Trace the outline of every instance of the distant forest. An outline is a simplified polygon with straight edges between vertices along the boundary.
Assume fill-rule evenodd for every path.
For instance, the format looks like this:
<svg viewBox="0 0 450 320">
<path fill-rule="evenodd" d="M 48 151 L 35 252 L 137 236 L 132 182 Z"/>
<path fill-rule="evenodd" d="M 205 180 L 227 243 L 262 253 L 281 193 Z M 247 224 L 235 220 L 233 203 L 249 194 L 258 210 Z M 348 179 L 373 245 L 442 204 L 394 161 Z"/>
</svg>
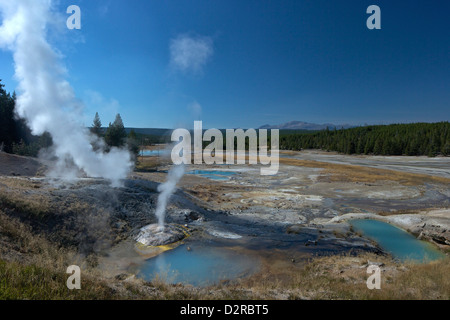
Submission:
<svg viewBox="0 0 450 320">
<path fill-rule="evenodd" d="M 450 122 L 440 122 L 438 123 L 423 123 L 401 124 L 382 125 L 358 127 L 348 129 L 334 130 L 326 130 L 310 133 L 299 133 L 283 134 L 281 131 L 280 142 L 280 149 L 286 150 L 319 149 L 329 151 L 333 151 L 348 154 L 401 155 L 416 156 L 420 155 L 433 156 L 441 155 L 450 156 Z"/>
</svg>

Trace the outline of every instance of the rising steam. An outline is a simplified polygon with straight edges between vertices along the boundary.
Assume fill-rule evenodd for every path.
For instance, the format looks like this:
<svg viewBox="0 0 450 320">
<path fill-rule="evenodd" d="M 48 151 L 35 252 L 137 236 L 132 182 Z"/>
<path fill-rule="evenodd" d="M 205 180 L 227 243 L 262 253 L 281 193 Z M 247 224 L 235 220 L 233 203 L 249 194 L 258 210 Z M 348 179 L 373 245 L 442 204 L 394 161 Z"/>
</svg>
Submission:
<svg viewBox="0 0 450 320">
<path fill-rule="evenodd" d="M 53 151 L 58 160 L 58 165 L 60 169 L 70 162 L 91 177 L 102 177 L 111 181 L 114 185 L 118 185 L 122 179 L 126 178 L 132 167 L 131 154 L 127 151 L 114 148 L 108 153 L 93 150 L 91 143 L 95 138 L 90 135 L 89 131 L 78 123 L 77 109 L 79 106 L 71 86 L 64 78 L 66 72 L 56 51 L 51 47 L 46 38 L 48 23 L 55 17 L 51 10 L 52 0 L 0 0 L 0 10 L 2 21 L 0 28 L 0 48 L 8 49 L 13 52 L 15 67 L 15 76 L 19 83 L 16 110 L 18 116 L 25 119 L 33 134 L 40 135 L 47 131 L 51 134 L 54 144 Z"/>
<path fill-rule="evenodd" d="M 156 211 L 155 213 L 158 220 L 158 226 L 160 230 L 164 230 L 164 225 L 165 213 L 168 201 L 171 196 L 175 190 L 177 184 L 184 174 L 185 170 L 184 165 L 183 164 L 172 167 L 169 171 L 168 177 L 166 182 L 158 186 L 158 190 L 160 193 L 158 197 L 158 201 Z"/>
</svg>

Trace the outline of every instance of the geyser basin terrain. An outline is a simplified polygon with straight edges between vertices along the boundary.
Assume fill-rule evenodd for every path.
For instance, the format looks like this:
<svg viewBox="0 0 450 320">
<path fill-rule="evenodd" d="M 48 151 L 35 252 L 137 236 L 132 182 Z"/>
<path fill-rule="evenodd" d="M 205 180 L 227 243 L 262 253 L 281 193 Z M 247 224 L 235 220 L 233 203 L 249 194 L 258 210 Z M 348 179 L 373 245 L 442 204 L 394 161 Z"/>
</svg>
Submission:
<svg viewBox="0 0 450 320">
<path fill-rule="evenodd" d="M 178 242 L 178 248 L 159 254 L 163 258 L 184 250 L 185 265 L 196 259 L 193 255 L 204 251 L 200 248 L 214 244 L 213 255 L 218 243 L 233 247 L 232 253 L 241 253 L 243 263 L 259 256 L 261 263 L 260 273 L 250 274 L 249 281 L 242 281 L 242 290 L 233 291 L 236 298 L 275 299 L 285 298 L 348 299 L 348 291 L 342 293 L 341 288 L 348 288 L 356 298 L 379 297 L 373 290 L 369 293 L 366 287 L 367 273 L 362 267 L 368 260 L 386 263 L 381 277 L 394 279 L 379 290 L 389 298 L 447 298 L 449 290 L 444 282 L 447 271 L 445 261 L 429 265 L 404 268 L 402 264 L 391 263 L 391 258 L 378 253 L 368 240 L 350 232 L 348 223 L 328 221 L 344 216 L 348 212 L 354 212 L 354 216 L 367 214 L 358 206 L 363 202 L 352 202 L 345 210 L 336 205 L 339 200 L 348 204 L 345 199 L 366 198 L 373 204 L 382 199 L 372 199 L 367 197 L 377 191 L 405 190 L 402 197 L 411 207 L 434 206 L 444 203 L 433 197 L 416 196 L 418 190 L 433 190 L 449 197 L 448 184 L 434 183 L 424 187 L 415 176 L 403 175 L 408 186 L 388 181 L 396 176 L 391 172 L 373 180 L 363 180 L 361 170 L 353 170 L 352 175 L 361 174 L 358 182 L 349 182 L 350 170 L 341 173 L 337 169 L 331 173 L 312 167 L 283 165 L 277 177 L 261 178 L 258 171 L 237 166 L 232 169 L 240 173 L 225 183 L 206 179 L 197 175 L 185 175 L 170 200 L 166 213 L 166 221 L 171 224 L 188 225 L 191 237 Z M 126 180 L 122 188 L 112 188 L 105 179 L 81 179 L 73 185 L 55 188 L 50 179 L 0 176 L 0 190 L 3 208 L 0 217 L 21 218 L 22 223 L 32 228 L 34 234 L 52 239 L 57 247 L 64 246 L 98 259 L 99 281 L 113 285 L 117 293 L 130 287 L 130 297 L 136 299 L 136 292 L 149 292 L 149 298 L 159 299 L 183 297 L 194 299 L 213 298 L 229 298 L 229 292 L 222 287 L 202 289 L 167 286 L 167 292 L 159 290 L 158 283 L 141 285 L 140 278 L 137 291 L 131 286 L 136 272 L 141 269 L 143 278 L 145 265 L 161 260 L 147 259 L 134 251 L 135 240 L 142 227 L 158 222 L 154 214 L 159 194 L 158 185 L 165 182 L 167 174 L 152 171 L 144 173 L 135 173 L 133 179 Z M 438 212 L 420 211 L 385 216 L 393 223 L 416 234 L 444 237 L 443 242 L 448 240 L 449 208 Z M 4 257 L 28 258 L 32 252 L 15 238 L 9 238 L 2 233 L 0 247 Z M 13 160 L 7 165 L 8 171 L 20 172 L 13 166 L 22 166 L 24 162 Z M 359 257 L 341 255 L 356 250 L 365 253 Z M 173 275 L 182 271 L 171 267 L 161 274 Z M 304 269 L 304 258 L 313 261 L 310 269 Z M 362 291 L 354 294 L 355 282 L 361 283 Z M 263 276 L 280 274 L 280 278 L 267 280 Z M 53 265 L 52 257 L 45 254 L 41 257 Z M 332 279 L 323 287 L 323 275 Z M 311 285 L 317 290 L 309 290 L 302 280 Z M 391 196 L 383 206 L 393 204 Z M 65 290 L 65 281 L 57 281 Z M 409 279 L 414 276 L 415 282 L 403 281 Z M 223 166 L 216 166 L 217 170 L 222 170 Z M 165 258 L 172 266 L 176 264 Z M 188 245 L 192 250 L 186 253 Z M 197 263 L 196 268 L 204 267 Z"/>
</svg>

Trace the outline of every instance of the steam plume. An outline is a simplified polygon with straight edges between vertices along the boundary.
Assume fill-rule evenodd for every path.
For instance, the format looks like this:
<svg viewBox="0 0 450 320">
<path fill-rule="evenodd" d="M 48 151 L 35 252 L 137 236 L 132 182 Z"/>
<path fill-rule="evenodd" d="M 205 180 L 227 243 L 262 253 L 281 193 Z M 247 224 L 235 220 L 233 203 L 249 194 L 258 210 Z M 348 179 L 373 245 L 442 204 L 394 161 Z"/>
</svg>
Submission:
<svg viewBox="0 0 450 320">
<path fill-rule="evenodd" d="M 168 177 L 166 182 L 158 186 L 158 190 L 160 193 L 158 197 L 158 201 L 156 211 L 155 213 L 158 220 L 158 226 L 160 230 L 164 230 L 164 225 L 165 213 L 168 201 L 171 196 L 175 190 L 177 184 L 184 174 L 185 170 L 184 165 L 183 164 L 172 167 L 169 171 Z"/>
<path fill-rule="evenodd" d="M 0 29 L 0 47 L 12 51 L 15 65 L 15 76 L 19 83 L 16 110 L 18 116 L 25 119 L 33 134 L 40 135 L 47 131 L 51 134 L 54 144 L 53 152 L 59 160 L 60 167 L 69 159 L 77 168 L 83 170 L 88 176 L 108 178 L 115 185 L 119 184 L 121 179 L 125 179 L 132 166 L 131 155 L 126 151 L 114 148 L 107 154 L 100 151 L 95 152 L 90 144 L 95 138 L 91 137 L 89 131 L 77 121 L 77 110 L 79 106 L 71 86 L 64 78 L 66 71 L 62 65 L 60 57 L 50 45 L 46 39 L 48 24 L 54 16 L 51 10 L 52 0 L 0 0 L 0 12 L 3 20 Z"/>
</svg>

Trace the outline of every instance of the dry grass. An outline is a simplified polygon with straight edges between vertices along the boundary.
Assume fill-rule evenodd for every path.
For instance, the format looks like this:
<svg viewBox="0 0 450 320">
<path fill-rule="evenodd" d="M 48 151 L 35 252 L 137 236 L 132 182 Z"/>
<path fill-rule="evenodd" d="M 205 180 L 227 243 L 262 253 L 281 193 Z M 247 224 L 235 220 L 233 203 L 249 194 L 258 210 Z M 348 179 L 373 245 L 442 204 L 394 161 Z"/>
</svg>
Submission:
<svg viewBox="0 0 450 320">
<path fill-rule="evenodd" d="M 430 299 L 441 299 L 446 300 L 450 299 L 450 279 L 448 275 L 450 271 L 449 258 L 427 264 L 416 264 L 410 263 L 400 264 L 387 257 L 383 257 L 372 254 L 362 254 L 357 256 L 343 255 L 338 255 L 314 258 L 304 265 L 297 266 L 293 264 L 267 268 L 261 273 L 244 281 L 240 284 L 241 288 L 248 288 L 252 293 L 252 298 L 261 299 L 350 299 L 360 300 L 371 299 L 394 300 L 417 299 L 423 300 Z M 383 262 L 385 265 L 381 267 L 381 290 L 368 290 L 366 283 L 368 277 L 367 270 L 367 261 Z"/>
<path fill-rule="evenodd" d="M 381 211 L 376 213 L 381 216 L 402 215 L 405 214 L 418 214 L 422 213 L 422 211 L 417 209 L 400 209 L 402 210 L 386 211 Z"/>
<path fill-rule="evenodd" d="M 57 270 L 41 267 L 35 264 L 24 265 L 13 262 L 0 261 L 0 300 L 11 299 L 22 299 L 57 300 L 62 299 L 66 300 L 91 299 L 106 299 L 121 298 L 116 296 L 113 289 L 109 287 L 107 283 L 83 274 L 82 290 L 69 290 L 66 285 L 68 275 L 62 270 Z"/>
<path fill-rule="evenodd" d="M 50 200 L 48 194 L 44 193 L 39 190 L 41 187 L 39 182 L 20 178 L 0 177 L 0 208 L 8 208 L 20 212 L 25 212 L 29 214 L 41 217 L 50 211 Z"/>
<path fill-rule="evenodd" d="M 74 263 L 75 253 L 56 246 L 40 235 L 33 234 L 31 228 L 18 220 L 5 214 L 1 209 L 0 212 L 0 242 L 1 246 L 0 255 L 0 299 L 54 299 L 71 298 L 71 293 L 65 286 L 67 275 L 64 274 L 65 268 Z M 81 294 L 93 297 L 92 292 L 92 287 L 88 286 L 91 289 Z"/>
<path fill-rule="evenodd" d="M 423 183 L 435 183 L 450 184 L 450 179 L 442 177 L 419 174 L 367 167 L 354 165 L 338 164 L 308 160 L 302 160 L 286 158 L 280 158 L 280 164 L 295 166 L 300 166 L 312 168 L 322 168 L 320 180 L 330 182 L 349 182 L 372 183 L 382 180 L 387 181 L 394 181 L 406 186 L 412 186 L 423 185 Z"/>
<path fill-rule="evenodd" d="M 116 281 L 106 279 L 103 273 L 94 267 L 92 261 L 92 256 L 83 257 L 75 250 L 61 247 L 45 238 L 44 236 L 33 233 L 31 228 L 16 218 L 10 217 L 0 210 L 0 300 L 9 299 L 70 299 L 136 299 L 149 298 L 148 294 L 135 288 L 136 284 L 129 283 L 126 287 Z M 82 285 L 82 290 L 69 290 L 66 285 L 67 277 L 66 270 L 69 265 L 79 265 L 82 271 L 81 277 Z"/>
<path fill-rule="evenodd" d="M 154 156 L 148 157 L 149 156 L 143 157 L 139 156 L 135 167 L 135 171 L 138 172 L 150 172 L 158 170 L 160 167 L 172 164 L 169 157 L 169 159 L 168 159 L 161 157 Z"/>
</svg>

